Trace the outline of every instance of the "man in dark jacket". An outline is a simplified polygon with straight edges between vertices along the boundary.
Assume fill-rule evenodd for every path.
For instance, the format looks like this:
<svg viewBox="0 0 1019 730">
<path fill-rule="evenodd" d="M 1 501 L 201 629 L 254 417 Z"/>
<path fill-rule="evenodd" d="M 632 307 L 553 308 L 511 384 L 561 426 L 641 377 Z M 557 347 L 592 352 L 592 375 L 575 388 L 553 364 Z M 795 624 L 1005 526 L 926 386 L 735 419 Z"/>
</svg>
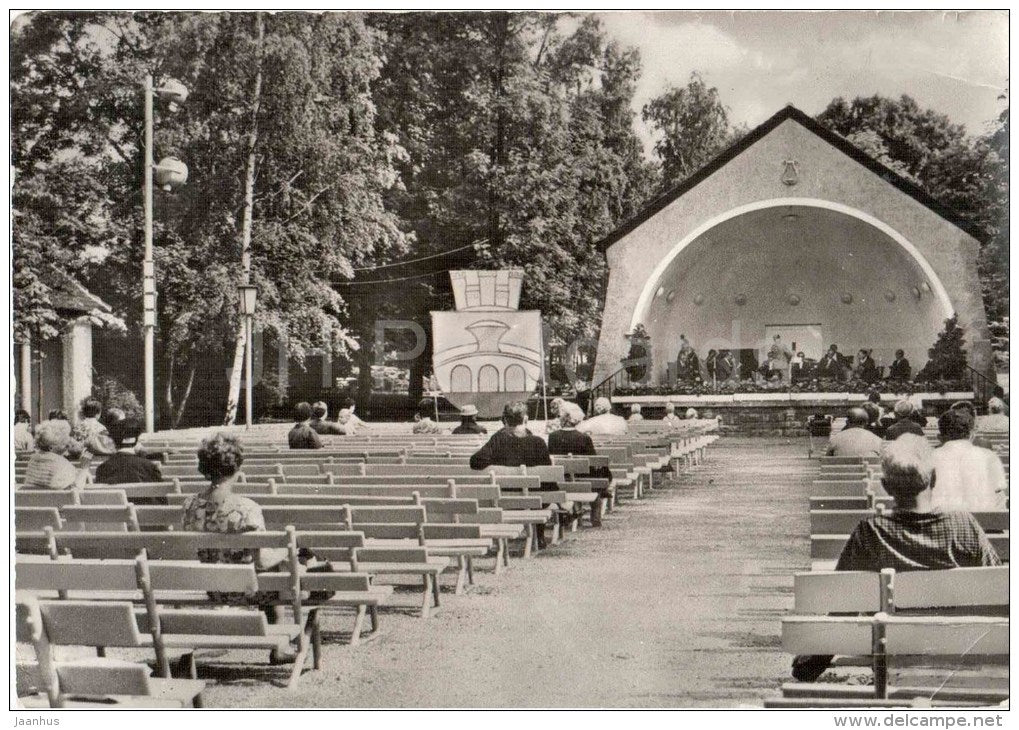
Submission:
<svg viewBox="0 0 1019 730">
<path fill-rule="evenodd" d="M 923 429 L 916 421 L 913 417 L 914 413 L 914 405 L 909 401 L 904 399 L 899 401 L 895 404 L 894 410 L 896 421 L 886 429 L 884 436 L 885 440 L 894 441 L 906 432 L 923 437 L 925 435 Z"/>
<path fill-rule="evenodd" d="M 125 419 L 110 424 L 109 435 L 117 450 L 96 468 L 95 483 L 108 485 L 162 481 L 161 471 L 157 463 L 136 453 L 139 436 L 143 431 L 143 424 L 137 419 Z"/>
<path fill-rule="evenodd" d="M 909 361 L 905 358 L 904 351 L 900 349 L 895 351 L 895 358 L 889 368 L 889 379 L 897 381 L 909 381 L 911 373 L 911 367 Z"/>
<path fill-rule="evenodd" d="M 467 403 L 460 411 L 461 421 L 460 425 L 454 428 L 451 433 L 455 435 L 472 434 L 487 434 L 487 429 L 477 423 L 476 419 L 478 412 L 476 406 Z"/>
<path fill-rule="evenodd" d="M 543 439 L 534 435 L 526 428 L 527 418 L 527 407 L 525 402 L 517 401 L 505 405 L 503 416 L 504 427 L 495 433 L 483 447 L 470 458 L 470 467 L 475 470 L 483 470 L 491 466 L 529 466 L 550 465 L 551 461 L 548 449 Z"/>
<path fill-rule="evenodd" d="M 470 467 L 475 470 L 483 470 L 491 466 L 533 466 L 552 465 L 549 451 L 544 440 L 530 432 L 526 427 L 527 419 L 527 404 L 521 401 L 514 401 L 505 406 L 502 420 L 505 426 L 495 433 L 483 447 L 470 458 Z M 544 525 L 535 525 L 535 533 L 539 548 L 544 549 L 546 545 L 544 533 Z"/>
<path fill-rule="evenodd" d="M 311 421 L 313 413 L 311 405 L 306 402 L 300 402 L 295 409 L 295 425 L 288 434 L 289 449 L 319 449 L 323 446 L 318 435 L 311 426 Z"/>
</svg>

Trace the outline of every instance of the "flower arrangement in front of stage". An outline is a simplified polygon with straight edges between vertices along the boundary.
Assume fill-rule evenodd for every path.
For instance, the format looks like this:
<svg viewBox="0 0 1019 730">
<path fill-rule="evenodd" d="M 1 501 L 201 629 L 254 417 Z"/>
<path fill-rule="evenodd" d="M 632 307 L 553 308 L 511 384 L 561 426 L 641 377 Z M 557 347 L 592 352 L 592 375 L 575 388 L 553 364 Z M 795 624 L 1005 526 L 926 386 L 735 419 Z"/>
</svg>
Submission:
<svg viewBox="0 0 1019 730">
<path fill-rule="evenodd" d="M 973 386 L 965 380 L 941 380 L 920 382 L 904 381 L 882 381 L 871 383 L 856 379 L 845 381 L 822 379 L 807 380 L 790 384 L 786 382 L 756 382 L 750 379 L 741 381 L 729 381 L 715 385 L 703 382 L 691 383 L 678 382 L 674 385 L 640 385 L 617 388 L 614 393 L 621 396 L 648 395 L 656 396 L 677 395 L 702 396 L 784 392 L 795 393 L 841 393 L 864 394 L 873 390 L 905 396 L 918 392 L 936 393 L 969 392 Z"/>
</svg>

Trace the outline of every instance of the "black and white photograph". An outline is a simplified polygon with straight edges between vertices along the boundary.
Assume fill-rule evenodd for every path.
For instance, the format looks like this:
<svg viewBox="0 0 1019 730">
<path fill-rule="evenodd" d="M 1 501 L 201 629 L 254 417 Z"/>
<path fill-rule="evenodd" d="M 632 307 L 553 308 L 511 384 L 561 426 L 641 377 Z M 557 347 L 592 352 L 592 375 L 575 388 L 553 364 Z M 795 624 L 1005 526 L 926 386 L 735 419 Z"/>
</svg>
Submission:
<svg viewBox="0 0 1019 730">
<path fill-rule="evenodd" d="M 202 726 L 257 719 L 250 710 L 443 710 L 442 715 L 336 715 L 336 722 L 484 723 L 496 718 L 463 710 L 539 710 L 498 722 L 578 722 L 553 710 L 728 710 L 630 718 L 699 728 L 754 721 L 781 728 L 927 726 L 951 709 L 957 727 L 1006 727 L 1009 707 L 1010 10 L 188 9 L 9 10 L 9 649 L 11 717 L 16 725 L 165 725 L 169 709 Z M 260 722 L 301 722 L 312 717 L 262 715 Z"/>
</svg>

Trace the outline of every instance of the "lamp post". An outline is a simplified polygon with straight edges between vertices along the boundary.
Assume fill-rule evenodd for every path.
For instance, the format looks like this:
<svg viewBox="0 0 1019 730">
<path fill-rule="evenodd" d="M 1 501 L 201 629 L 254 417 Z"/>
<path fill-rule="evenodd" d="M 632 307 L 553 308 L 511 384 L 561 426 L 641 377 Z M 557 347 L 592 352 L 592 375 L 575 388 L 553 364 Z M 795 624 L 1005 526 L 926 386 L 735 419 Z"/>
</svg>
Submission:
<svg viewBox="0 0 1019 730">
<path fill-rule="evenodd" d="M 175 111 L 186 99 L 189 91 L 180 82 L 170 79 L 161 87 L 154 87 L 152 75 L 146 75 L 144 82 L 144 173 L 143 192 L 144 226 L 143 295 L 144 361 L 145 372 L 144 377 L 146 433 L 154 432 L 155 418 L 154 353 L 154 331 L 156 323 L 156 292 L 153 253 L 153 176 L 162 189 L 169 191 L 186 183 L 188 171 L 184 163 L 174 158 L 163 158 L 158 166 L 154 164 L 153 133 L 154 97 L 157 95 L 168 102 L 168 110 Z"/>
<path fill-rule="evenodd" d="M 246 386 L 245 415 L 246 429 L 250 429 L 252 424 L 253 410 L 252 368 L 253 356 L 253 318 L 256 308 L 258 288 L 254 285 L 241 283 L 238 287 L 239 297 L 239 312 L 245 319 L 245 374 Z"/>
</svg>

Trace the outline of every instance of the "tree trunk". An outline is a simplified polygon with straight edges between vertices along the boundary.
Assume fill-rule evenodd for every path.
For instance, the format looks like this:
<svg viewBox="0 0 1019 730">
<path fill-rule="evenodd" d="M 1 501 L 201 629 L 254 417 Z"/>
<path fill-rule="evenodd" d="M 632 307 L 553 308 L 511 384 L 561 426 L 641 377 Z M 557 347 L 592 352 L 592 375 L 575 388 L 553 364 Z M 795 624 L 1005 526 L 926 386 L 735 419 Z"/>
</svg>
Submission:
<svg viewBox="0 0 1019 730">
<path fill-rule="evenodd" d="M 174 406 L 173 391 L 173 382 L 175 367 L 175 357 L 171 354 L 168 361 L 166 376 L 165 402 L 166 406 L 164 414 L 172 414 Z"/>
<path fill-rule="evenodd" d="M 262 83 L 262 55 L 264 39 L 264 22 L 262 13 L 256 13 L 257 39 L 257 58 L 252 101 L 251 124 L 248 137 L 245 185 L 245 196 L 241 237 L 243 280 L 245 284 L 250 283 L 251 260 L 250 253 L 255 178 L 256 150 L 258 139 L 258 117 L 260 106 Z M 230 426 L 235 422 L 240 394 L 243 361 L 246 343 L 245 323 L 240 321 L 235 346 L 224 425 Z M 252 384 L 248 382 L 247 387 L 251 388 Z"/>
<path fill-rule="evenodd" d="M 363 413 L 368 414 L 373 384 L 371 368 L 374 363 L 374 348 L 371 340 L 364 339 L 362 347 L 355 355 L 359 370 L 357 384 L 357 393 L 356 400 Z"/>
<path fill-rule="evenodd" d="M 427 351 L 412 361 L 410 365 L 409 386 L 409 398 L 415 404 L 421 400 L 424 393 L 423 380 L 428 364 Z"/>
<path fill-rule="evenodd" d="M 193 363 L 190 367 L 187 382 L 179 404 L 177 408 L 173 413 L 171 428 L 176 429 L 181 421 L 185 408 L 192 390 L 197 368 L 197 364 Z"/>
</svg>

